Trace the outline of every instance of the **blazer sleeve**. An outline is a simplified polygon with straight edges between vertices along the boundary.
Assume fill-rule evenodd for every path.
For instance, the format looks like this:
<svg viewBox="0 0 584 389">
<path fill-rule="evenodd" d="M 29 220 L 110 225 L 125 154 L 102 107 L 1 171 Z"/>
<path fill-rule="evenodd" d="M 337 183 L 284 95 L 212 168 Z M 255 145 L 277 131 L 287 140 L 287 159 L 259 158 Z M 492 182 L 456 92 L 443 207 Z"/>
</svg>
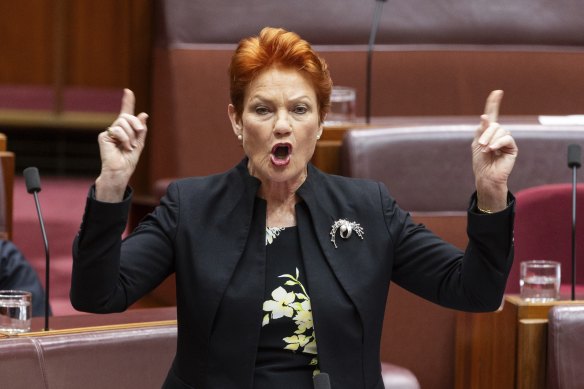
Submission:
<svg viewBox="0 0 584 389">
<path fill-rule="evenodd" d="M 507 279 L 513 260 L 513 242 L 514 198 L 509 194 L 509 206 L 503 211 L 492 214 L 480 214 L 473 211 L 476 205 L 476 194 L 473 194 L 467 214 L 467 233 L 469 240 L 468 246 L 464 252 L 446 242 L 422 225 L 414 223 L 409 214 L 400 209 L 388 193 L 384 186 L 380 184 L 386 221 L 394 246 L 394 264 L 392 274 L 392 280 L 406 289 L 422 297 L 445 307 L 474 312 L 492 311 L 499 308 L 503 297 Z"/>
<path fill-rule="evenodd" d="M 72 281 L 70 295 L 71 303 L 77 310 L 96 313 L 121 312 L 157 286 L 174 271 L 174 239 L 178 223 L 179 198 L 177 185 L 171 184 L 166 195 L 154 212 L 145 218 L 131 235 L 122 241 L 122 235 L 126 227 L 132 195 L 131 189 L 127 190 L 123 201 L 119 203 L 106 203 L 95 200 L 94 187 L 90 189 L 80 230 L 73 243 L 73 260 Z"/>
</svg>

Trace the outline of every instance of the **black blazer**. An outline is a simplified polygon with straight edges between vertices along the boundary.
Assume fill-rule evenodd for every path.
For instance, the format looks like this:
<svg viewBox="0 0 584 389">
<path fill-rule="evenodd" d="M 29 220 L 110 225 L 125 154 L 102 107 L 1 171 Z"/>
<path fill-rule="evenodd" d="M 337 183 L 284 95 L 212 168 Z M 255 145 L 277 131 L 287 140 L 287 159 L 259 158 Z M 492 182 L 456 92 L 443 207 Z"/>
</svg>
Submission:
<svg viewBox="0 0 584 389">
<path fill-rule="evenodd" d="M 114 312 L 124 310 L 175 271 L 177 286 L 178 343 L 176 356 L 165 384 L 166 388 L 251 388 L 261 323 L 264 280 L 266 203 L 255 196 L 261 182 L 248 174 L 246 159 L 227 173 L 201 178 L 188 178 L 172 183 L 161 203 L 122 244 L 120 237 L 125 227 L 131 195 L 129 190 L 123 203 L 115 204 L 100 203 L 89 196 L 81 229 L 75 241 L 71 300 L 76 309 L 94 312 Z M 421 225 L 414 224 L 408 214 L 400 209 L 382 184 L 370 181 L 327 175 L 310 165 L 307 179 L 297 193 L 302 200 L 296 207 L 298 231 L 310 295 L 321 371 L 329 373 L 333 388 L 383 388 L 380 370 L 380 338 L 390 280 L 427 299 L 443 306 L 470 311 L 488 311 L 500 307 L 512 258 L 513 205 L 501 213 L 486 215 L 468 212 L 469 245 L 465 253 L 443 241 Z M 360 224 L 364 231 L 363 240 L 355 233 L 347 240 L 336 235 L 336 249 L 330 235 L 333 223 L 340 219 L 346 219 Z M 237 304 L 223 303 L 226 295 L 236 296 Z"/>
</svg>

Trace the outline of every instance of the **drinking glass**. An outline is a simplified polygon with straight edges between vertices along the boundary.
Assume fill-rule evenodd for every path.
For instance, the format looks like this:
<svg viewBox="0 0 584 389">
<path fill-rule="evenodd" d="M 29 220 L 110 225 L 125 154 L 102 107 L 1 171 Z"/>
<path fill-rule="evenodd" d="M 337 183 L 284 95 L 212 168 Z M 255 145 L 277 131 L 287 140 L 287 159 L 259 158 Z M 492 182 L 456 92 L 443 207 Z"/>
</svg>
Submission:
<svg viewBox="0 0 584 389">
<path fill-rule="evenodd" d="M 330 99 L 331 105 L 330 110 L 327 115 L 325 124 L 329 125 L 334 124 L 355 122 L 356 112 L 356 92 L 354 88 L 342 86 L 333 86 Z"/>
<path fill-rule="evenodd" d="M 558 300 L 560 296 L 561 270 L 561 265 L 559 262 L 543 260 L 532 260 L 520 262 L 520 291 L 522 299 L 528 302 L 543 303 Z"/>
<path fill-rule="evenodd" d="M 27 291 L 15 290 L 0 290 L 0 333 L 8 334 L 11 335 L 30 331 L 31 326 L 32 306 L 31 308 L 32 298 L 32 293 Z"/>
</svg>

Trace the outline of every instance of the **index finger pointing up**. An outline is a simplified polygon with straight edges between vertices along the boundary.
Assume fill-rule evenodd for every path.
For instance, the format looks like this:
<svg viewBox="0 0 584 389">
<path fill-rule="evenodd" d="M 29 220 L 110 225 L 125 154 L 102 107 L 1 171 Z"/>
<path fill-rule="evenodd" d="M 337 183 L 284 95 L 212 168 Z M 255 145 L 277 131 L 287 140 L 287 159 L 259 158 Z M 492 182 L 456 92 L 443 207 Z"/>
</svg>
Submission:
<svg viewBox="0 0 584 389">
<path fill-rule="evenodd" d="M 489 95 L 486 102 L 485 109 L 485 114 L 488 118 L 490 122 L 498 122 L 499 110 L 500 105 L 503 95 L 503 90 L 493 90 Z"/>
<path fill-rule="evenodd" d="M 120 114 L 125 114 L 134 115 L 135 99 L 135 97 L 133 93 L 130 89 L 125 88 L 124 91 L 122 99 L 121 109 Z"/>
</svg>

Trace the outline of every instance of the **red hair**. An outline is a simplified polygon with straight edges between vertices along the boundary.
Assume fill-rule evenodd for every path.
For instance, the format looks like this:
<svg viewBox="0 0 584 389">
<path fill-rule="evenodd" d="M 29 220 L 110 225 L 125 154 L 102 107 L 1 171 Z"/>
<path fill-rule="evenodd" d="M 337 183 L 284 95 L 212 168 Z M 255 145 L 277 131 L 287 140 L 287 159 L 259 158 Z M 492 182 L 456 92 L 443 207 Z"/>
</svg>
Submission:
<svg viewBox="0 0 584 389">
<path fill-rule="evenodd" d="M 232 58 L 229 69 L 231 101 L 239 118 L 242 116 L 245 93 L 251 82 L 262 72 L 273 66 L 279 66 L 297 70 L 310 80 L 314 88 L 318 103 L 319 121 L 323 122 L 326 113 L 329 109 L 332 83 L 326 62 L 313 50 L 310 44 L 295 33 L 279 28 L 267 27 L 261 30 L 259 36 L 246 38 L 241 40 Z"/>
</svg>

